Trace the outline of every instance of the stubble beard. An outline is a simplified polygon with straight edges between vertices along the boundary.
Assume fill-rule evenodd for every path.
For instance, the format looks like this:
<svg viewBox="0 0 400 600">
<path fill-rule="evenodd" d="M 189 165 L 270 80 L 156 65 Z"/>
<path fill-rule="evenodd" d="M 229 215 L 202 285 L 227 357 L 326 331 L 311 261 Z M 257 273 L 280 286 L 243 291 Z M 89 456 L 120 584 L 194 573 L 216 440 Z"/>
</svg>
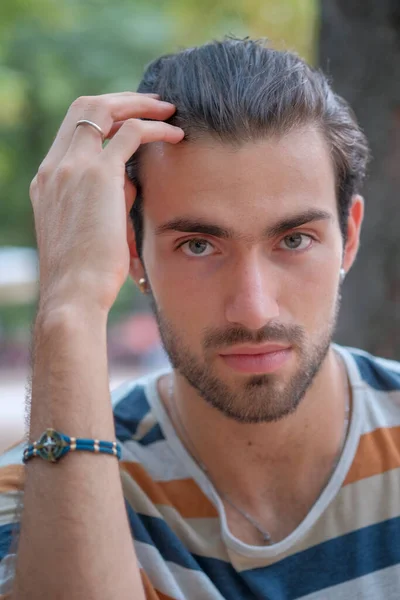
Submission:
<svg viewBox="0 0 400 600">
<path fill-rule="evenodd" d="M 295 325 L 269 324 L 255 333 L 238 327 L 218 331 L 214 330 L 205 331 L 203 342 L 203 360 L 197 357 L 184 342 L 178 331 L 157 306 L 151 290 L 149 290 L 150 303 L 156 318 L 164 347 L 173 368 L 182 375 L 203 399 L 226 416 L 240 423 L 276 422 L 294 413 L 324 362 L 330 347 L 335 329 L 340 305 L 341 297 L 338 292 L 332 317 L 324 330 L 314 342 L 307 341 L 307 335 L 302 327 Z M 283 380 L 279 373 L 252 376 L 241 378 L 234 389 L 213 372 L 213 361 L 216 355 L 215 349 L 239 343 L 261 343 L 263 342 L 281 342 L 290 344 L 298 359 L 296 371 L 288 381 Z"/>
</svg>

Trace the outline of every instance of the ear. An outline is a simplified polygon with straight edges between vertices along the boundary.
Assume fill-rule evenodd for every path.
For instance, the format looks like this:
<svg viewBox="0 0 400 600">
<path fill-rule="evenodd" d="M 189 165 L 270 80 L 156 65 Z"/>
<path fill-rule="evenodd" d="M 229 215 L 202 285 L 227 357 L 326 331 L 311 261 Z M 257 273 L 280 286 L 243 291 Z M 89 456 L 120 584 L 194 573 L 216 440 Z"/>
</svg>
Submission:
<svg viewBox="0 0 400 600">
<path fill-rule="evenodd" d="M 343 263 L 343 267 L 347 273 L 354 263 L 360 244 L 360 234 L 364 213 L 364 201 L 363 197 L 359 195 L 355 195 L 353 198 L 349 213 L 347 231 L 347 242 L 344 250 Z"/>
</svg>

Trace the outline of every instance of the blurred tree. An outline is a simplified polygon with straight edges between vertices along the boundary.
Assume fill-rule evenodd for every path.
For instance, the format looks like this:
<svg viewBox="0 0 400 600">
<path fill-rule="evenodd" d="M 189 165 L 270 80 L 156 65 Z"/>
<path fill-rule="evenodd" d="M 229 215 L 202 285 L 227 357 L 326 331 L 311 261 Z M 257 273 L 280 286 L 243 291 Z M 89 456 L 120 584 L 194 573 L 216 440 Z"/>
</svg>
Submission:
<svg viewBox="0 0 400 600">
<path fill-rule="evenodd" d="M 366 205 L 366 215 L 363 227 L 361 249 L 357 261 L 344 286 L 343 305 L 337 340 L 387 357 L 400 358 L 400 220 L 399 204 L 400 184 L 400 4 L 398 0 L 321 0 L 321 20 L 318 61 L 321 67 L 331 75 L 335 90 L 350 102 L 371 144 L 373 158 L 365 191 Z"/>
<path fill-rule="evenodd" d="M 227 0 L 198 2 L 194 0 L 116 0 L 112 4 L 106 0 L 0 0 L 0 245 L 35 245 L 33 218 L 28 193 L 30 182 L 46 153 L 70 103 L 78 96 L 135 89 L 140 79 L 144 66 L 156 56 L 231 33 L 238 36 L 269 37 L 274 45 L 294 49 L 309 59 L 313 57 L 317 0 Z M 132 304 L 139 305 L 142 299 L 128 279 L 111 314 L 111 321 L 120 313 L 131 310 Z M 20 327 L 32 311 L 24 311 L 18 306 L 0 310 L 0 318 L 12 328 L 17 322 Z"/>
<path fill-rule="evenodd" d="M 33 221 L 28 198 L 29 183 L 46 152 L 69 104 L 78 96 L 136 88 L 145 64 L 160 54 L 231 32 L 238 35 L 267 36 L 273 31 L 272 41 L 279 45 L 289 45 L 308 57 L 312 56 L 315 25 L 315 0 L 223 0 L 216 4 L 210 0 L 200 3 L 190 0 L 120 0 L 111 4 L 104 0 L 71 0 L 61 3 L 51 0 L 1 0 L 0 39 L 0 244 L 34 245 Z"/>
</svg>

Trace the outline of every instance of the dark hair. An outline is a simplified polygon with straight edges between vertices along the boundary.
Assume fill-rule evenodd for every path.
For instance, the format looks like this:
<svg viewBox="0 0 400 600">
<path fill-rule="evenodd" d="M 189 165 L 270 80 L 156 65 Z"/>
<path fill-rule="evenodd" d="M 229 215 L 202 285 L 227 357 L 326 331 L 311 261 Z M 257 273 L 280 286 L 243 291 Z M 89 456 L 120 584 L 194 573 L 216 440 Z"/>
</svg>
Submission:
<svg viewBox="0 0 400 600">
<path fill-rule="evenodd" d="M 333 92 L 325 75 L 321 71 L 311 67 L 292 52 L 275 50 L 267 46 L 265 41 L 227 37 L 222 41 L 216 41 L 158 58 L 149 65 L 138 88 L 138 92 L 151 92 L 160 94 L 161 99 L 177 105 L 176 113 L 167 121 L 184 129 L 187 143 L 206 135 L 225 143 L 238 144 L 257 140 L 275 134 L 283 135 L 295 127 L 309 124 L 317 126 L 324 135 L 331 152 L 336 178 L 339 220 L 344 242 L 346 242 L 347 222 L 352 196 L 359 192 L 365 176 L 369 153 L 367 141 L 357 122 L 353 112 L 345 100 Z M 143 200 L 140 179 L 140 151 L 127 162 L 127 174 L 137 187 L 138 195 L 130 214 L 133 221 L 138 252 L 141 257 L 143 238 Z"/>
</svg>

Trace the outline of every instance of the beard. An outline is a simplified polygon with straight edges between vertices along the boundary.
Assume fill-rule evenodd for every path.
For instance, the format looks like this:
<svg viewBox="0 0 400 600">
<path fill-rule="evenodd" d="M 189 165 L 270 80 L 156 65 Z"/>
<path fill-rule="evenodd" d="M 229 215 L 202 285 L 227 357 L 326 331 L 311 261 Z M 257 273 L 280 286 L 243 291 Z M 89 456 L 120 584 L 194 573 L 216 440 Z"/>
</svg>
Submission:
<svg viewBox="0 0 400 600">
<path fill-rule="evenodd" d="M 205 329 L 202 342 L 203 355 L 200 359 L 184 341 L 179 331 L 157 306 L 151 289 L 149 289 L 150 302 L 157 321 L 163 345 L 172 365 L 200 395 L 203 399 L 226 416 L 240 423 L 255 423 L 276 422 L 294 413 L 320 369 L 329 350 L 336 325 L 341 297 L 338 292 L 331 318 L 316 340 L 312 342 L 308 341 L 306 331 L 298 325 L 286 325 L 279 323 L 270 323 L 255 333 L 238 326 L 222 329 Z M 213 369 L 216 353 L 225 347 L 237 344 L 259 344 L 268 342 L 277 343 L 282 342 L 291 346 L 298 359 L 296 370 L 290 378 L 285 380 L 279 373 L 250 376 L 230 384 L 223 380 Z"/>
</svg>

